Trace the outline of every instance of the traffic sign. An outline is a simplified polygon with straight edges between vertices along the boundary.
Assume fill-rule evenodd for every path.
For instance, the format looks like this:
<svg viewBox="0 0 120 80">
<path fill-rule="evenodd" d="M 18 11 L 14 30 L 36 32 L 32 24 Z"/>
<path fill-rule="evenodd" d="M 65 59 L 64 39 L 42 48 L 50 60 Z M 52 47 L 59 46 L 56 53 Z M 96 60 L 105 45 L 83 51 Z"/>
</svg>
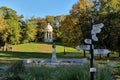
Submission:
<svg viewBox="0 0 120 80">
<path fill-rule="evenodd" d="M 91 27 L 95 28 L 103 28 L 104 24 L 102 23 L 98 24 L 96 24 Z"/>
<path fill-rule="evenodd" d="M 75 48 L 78 50 L 90 50 L 90 45 L 79 45 Z"/>
<path fill-rule="evenodd" d="M 91 44 L 92 43 L 91 39 L 86 39 L 83 41 L 87 44 Z"/>
<path fill-rule="evenodd" d="M 98 39 L 96 35 L 97 34 L 92 34 L 92 38 L 94 41 L 98 41 Z"/>
<path fill-rule="evenodd" d="M 94 54 L 107 54 L 111 52 L 107 49 L 94 49 Z"/>
</svg>

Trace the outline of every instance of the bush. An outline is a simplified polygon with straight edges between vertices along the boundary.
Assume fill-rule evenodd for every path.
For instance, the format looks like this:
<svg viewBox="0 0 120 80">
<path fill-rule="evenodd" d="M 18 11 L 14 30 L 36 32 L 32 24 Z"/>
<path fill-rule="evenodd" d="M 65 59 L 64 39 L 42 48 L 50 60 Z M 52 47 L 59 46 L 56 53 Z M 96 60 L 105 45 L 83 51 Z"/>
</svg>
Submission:
<svg viewBox="0 0 120 80">
<path fill-rule="evenodd" d="M 29 68 L 28 72 L 26 73 L 28 74 L 21 75 L 23 79 L 24 80 L 90 80 L 90 78 L 89 65 L 87 64 L 83 65 L 71 66 L 65 66 L 53 67 L 55 68 L 51 67 L 42 66 L 40 67 L 36 66 Z M 94 80 L 114 80 L 111 74 L 111 71 L 110 67 L 106 66 L 107 67 L 97 67 L 97 72 L 95 74 Z"/>
<path fill-rule="evenodd" d="M 20 74 L 25 73 L 25 67 L 23 63 L 23 61 L 16 61 L 12 66 L 7 69 L 6 74 L 7 80 L 21 80 L 21 78 L 19 76 Z"/>
</svg>

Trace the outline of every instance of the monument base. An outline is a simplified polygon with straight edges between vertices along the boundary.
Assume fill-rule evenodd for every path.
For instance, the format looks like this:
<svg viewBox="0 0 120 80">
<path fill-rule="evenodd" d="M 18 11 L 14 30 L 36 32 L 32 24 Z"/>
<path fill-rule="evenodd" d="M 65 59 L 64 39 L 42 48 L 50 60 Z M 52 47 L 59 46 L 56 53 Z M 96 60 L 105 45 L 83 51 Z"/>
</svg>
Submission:
<svg viewBox="0 0 120 80">
<path fill-rule="evenodd" d="M 51 62 L 57 62 L 57 58 L 55 57 L 54 56 L 51 60 Z"/>
<path fill-rule="evenodd" d="M 53 47 L 52 55 L 51 62 L 57 62 L 56 53 L 55 47 L 54 49 Z"/>
<path fill-rule="evenodd" d="M 53 40 L 44 40 L 44 42 L 53 42 Z"/>
</svg>

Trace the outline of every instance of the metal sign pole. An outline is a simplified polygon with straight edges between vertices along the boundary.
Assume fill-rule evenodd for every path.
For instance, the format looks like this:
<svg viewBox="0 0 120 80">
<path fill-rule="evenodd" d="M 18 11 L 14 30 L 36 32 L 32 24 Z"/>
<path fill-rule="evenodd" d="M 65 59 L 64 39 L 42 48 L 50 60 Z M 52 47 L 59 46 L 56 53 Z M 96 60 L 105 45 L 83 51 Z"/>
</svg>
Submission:
<svg viewBox="0 0 120 80">
<path fill-rule="evenodd" d="M 92 35 L 91 34 L 91 38 L 90 51 L 90 80 L 94 80 L 94 71 L 91 71 L 91 70 L 94 66 L 93 58 L 94 59 L 93 49 L 92 45 L 93 45 Z M 90 33 L 92 30 L 93 21 L 91 17 L 90 22 L 90 27 L 91 28 L 90 31 L 91 29 Z"/>
</svg>

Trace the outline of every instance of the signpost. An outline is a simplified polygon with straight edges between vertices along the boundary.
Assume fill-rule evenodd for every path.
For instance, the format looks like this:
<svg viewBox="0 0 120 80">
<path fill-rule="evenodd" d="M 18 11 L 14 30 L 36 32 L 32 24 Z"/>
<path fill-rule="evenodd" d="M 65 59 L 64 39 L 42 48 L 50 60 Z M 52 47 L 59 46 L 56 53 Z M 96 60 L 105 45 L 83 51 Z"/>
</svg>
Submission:
<svg viewBox="0 0 120 80">
<path fill-rule="evenodd" d="M 96 34 L 101 32 L 101 28 L 103 28 L 104 24 L 102 23 L 93 25 L 93 21 L 92 23 L 93 19 L 91 18 L 90 22 L 90 26 L 91 30 L 90 28 L 91 34 L 91 35 L 90 39 L 86 39 L 83 41 L 87 44 L 90 44 L 88 45 L 80 45 L 75 48 L 78 50 L 90 50 L 90 80 L 94 80 L 94 72 L 96 72 L 96 68 L 94 68 L 94 64 L 93 60 L 94 58 L 94 54 L 108 54 L 110 51 L 107 49 L 94 49 L 93 45 L 93 41 L 98 41 L 98 36 L 97 38 Z"/>
<path fill-rule="evenodd" d="M 93 44 L 92 36 L 91 34 L 91 37 L 89 38 L 91 38 L 90 51 L 90 80 L 94 80 L 94 70 L 91 70 L 91 68 L 94 68 L 94 63 L 93 61 L 94 57 L 93 50 L 93 46 L 92 42 Z M 93 23 L 93 18 L 91 18 L 90 21 L 90 27 L 91 29 L 90 30 L 92 34 L 92 31 L 93 27 L 92 29 Z"/>
<path fill-rule="evenodd" d="M 75 48 L 78 50 L 90 50 L 90 45 L 80 45 Z"/>
<path fill-rule="evenodd" d="M 94 28 L 92 29 L 97 28 L 103 28 L 104 24 L 102 23 L 98 24 L 96 24 L 92 26 Z"/>
<path fill-rule="evenodd" d="M 91 30 L 91 34 L 94 34 L 102 32 L 101 31 L 101 29 L 99 28 L 95 28 Z"/>
<path fill-rule="evenodd" d="M 107 54 L 111 52 L 107 49 L 94 49 L 94 54 Z"/>
<path fill-rule="evenodd" d="M 98 41 L 98 39 L 96 35 L 97 34 L 92 34 L 92 38 L 94 41 Z"/>
<path fill-rule="evenodd" d="M 86 39 L 83 41 L 87 44 L 91 44 L 91 39 Z"/>
</svg>

